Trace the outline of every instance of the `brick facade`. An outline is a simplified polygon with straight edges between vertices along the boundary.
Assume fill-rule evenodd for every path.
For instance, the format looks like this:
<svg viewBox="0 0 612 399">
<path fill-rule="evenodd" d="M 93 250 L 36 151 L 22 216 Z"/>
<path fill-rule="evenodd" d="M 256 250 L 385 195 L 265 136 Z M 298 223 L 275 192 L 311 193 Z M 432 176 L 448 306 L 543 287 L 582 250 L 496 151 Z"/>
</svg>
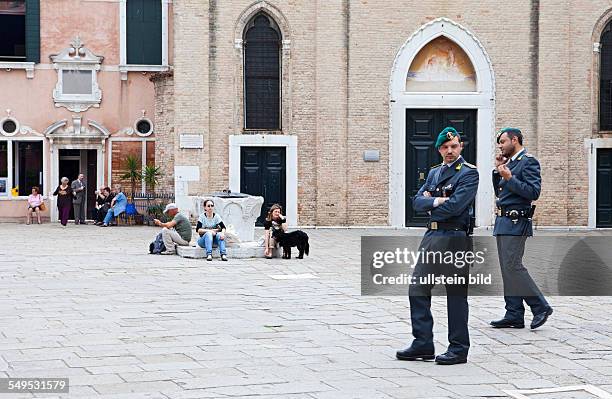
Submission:
<svg viewBox="0 0 612 399">
<path fill-rule="evenodd" d="M 223 1 L 183 0 L 174 2 L 174 74 L 156 78 L 156 161 L 170 177 L 174 165 L 199 165 L 201 182 L 189 184 L 190 195 L 227 188 L 229 179 L 228 140 L 230 135 L 248 133 L 243 131 L 241 35 L 248 18 L 261 9 L 274 18 L 283 33 L 282 131 L 268 134 L 296 135 L 298 140 L 298 223 L 302 225 L 389 225 L 389 83 L 394 60 L 401 46 L 419 27 L 436 18 L 445 17 L 462 25 L 481 42 L 492 63 L 495 79 L 495 129 L 507 126 L 518 126 L 524 131 L 527 148 L 541 160 L 544 181 L 542 196 L 538 203 L 538 224 L 549 226 L 586 226 L 588 217 L 588 175 L 585 139 L 601 136 L 597 129 L 597 102 L 592 100 L 599 82 L 593 79 L 594 52 L 593 43 L 598 40 L 596 28 L 610 7 L 609 0 L 583 1 L 551 0 L 512 2 L 461 0 L 381 3 L 346 0 L 321 0 L 302 2 L 273 0 L 257 3 L 239 0 Z M 178 149 L 179 133 L 203 134 L 204 150 Z M 363 162 L 363 151 L 372 149 L 380 150 L 380 162 Z M 493 148 L 494 130 L 489 145 Z M 172 185 L 168 177 L 164 185 Z"/>
</svg>

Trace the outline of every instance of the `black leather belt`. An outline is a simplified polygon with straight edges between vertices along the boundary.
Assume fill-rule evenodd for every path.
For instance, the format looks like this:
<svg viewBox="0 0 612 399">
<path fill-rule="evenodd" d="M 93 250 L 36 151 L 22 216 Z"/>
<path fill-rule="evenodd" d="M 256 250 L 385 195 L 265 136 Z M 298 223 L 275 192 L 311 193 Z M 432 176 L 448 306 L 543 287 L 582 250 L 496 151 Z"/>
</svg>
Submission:
<svg viewBox="0 0 612 399">
<path fill-rule="evenodd" d="M 495 215 L 500 216 L 507 217 L 513 220 L 516 220 L 521 217 L 525 218 L 529 218 L 533 217 L 532 208 L 513 209 L 511 208 L 497 208 Z"/>
<path fill-rule="evenodd" d="M 427 228 L 430 230 L 447 230 L 462 231 L 466 231 L 469 229 L 465 225 L 461 223 L 447 222 L 438 222 L 432 221 L 427 223 Z"/>
</svg>

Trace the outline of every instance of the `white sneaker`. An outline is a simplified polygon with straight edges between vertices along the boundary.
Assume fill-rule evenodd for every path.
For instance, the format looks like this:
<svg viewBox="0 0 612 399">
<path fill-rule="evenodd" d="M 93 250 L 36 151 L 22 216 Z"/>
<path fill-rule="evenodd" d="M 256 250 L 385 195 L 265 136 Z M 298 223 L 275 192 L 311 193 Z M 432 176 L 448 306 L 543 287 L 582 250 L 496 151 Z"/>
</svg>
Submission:
<svg viewBox="0 0 612 399">
<path fill-rule="evenodd" d="M 224 261 L 228 261 L 228 259 L 226 255 L 224 254 L 221 255 L 221 260 Z"/>
<path fill-rule="evenodd" d="M 177 253 L 174 251 L 170 251 L 166 250 L 166 251 L 161 252 L 161 255 L 174 255 Z"/>
<path fill-rule="evenodd" d="M 206 259 L 208 261 L 212 261 L 213 259 L 212 255 L 209 254 Z"/>
</svg>

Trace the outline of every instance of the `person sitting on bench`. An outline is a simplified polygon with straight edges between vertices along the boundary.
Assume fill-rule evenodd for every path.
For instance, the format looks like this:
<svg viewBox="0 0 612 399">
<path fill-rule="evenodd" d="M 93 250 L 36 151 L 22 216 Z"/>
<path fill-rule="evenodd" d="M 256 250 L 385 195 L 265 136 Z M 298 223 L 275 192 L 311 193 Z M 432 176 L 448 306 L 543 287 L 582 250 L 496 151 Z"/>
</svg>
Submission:
<svg viewBox="0 0 612 399">
<path fill-rule="evenodd" d="M 127 204 L 127 198 L 122 191 L 122 186 L 118 184 L 114 186 L 115 195 L 111 202 L 111 208 L 108 210 L 101 227 L 108 227 L 111 221 L 122 213 L 125 212 Z"/>
</svg>

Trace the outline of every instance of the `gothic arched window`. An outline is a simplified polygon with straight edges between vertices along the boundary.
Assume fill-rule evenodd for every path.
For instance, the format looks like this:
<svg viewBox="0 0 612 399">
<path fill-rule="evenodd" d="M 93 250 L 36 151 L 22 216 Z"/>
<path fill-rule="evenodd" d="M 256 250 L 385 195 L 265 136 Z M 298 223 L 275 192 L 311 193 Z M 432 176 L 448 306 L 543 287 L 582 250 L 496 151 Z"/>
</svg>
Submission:
<svg viewBox="0 0 612 399">
<path fill-rule="evenodd" d="M 606 26 L 602 33 L 600 43 L 600 98 L 599 111 L 600 121 L 600 130 L 612 130 L 612 22 L 609 22 Z"/>
<path fill-rule="evenodd" d="M 246 26 L 244 36 L 244 90 L 245 112 L 245 129 L 277 130 L 281 129 L 280 122 L 281 59 L 280 54 L 282 38 L 278 27 L 270 17 L 263 13 L 258 13 Z"/>
</svg>

